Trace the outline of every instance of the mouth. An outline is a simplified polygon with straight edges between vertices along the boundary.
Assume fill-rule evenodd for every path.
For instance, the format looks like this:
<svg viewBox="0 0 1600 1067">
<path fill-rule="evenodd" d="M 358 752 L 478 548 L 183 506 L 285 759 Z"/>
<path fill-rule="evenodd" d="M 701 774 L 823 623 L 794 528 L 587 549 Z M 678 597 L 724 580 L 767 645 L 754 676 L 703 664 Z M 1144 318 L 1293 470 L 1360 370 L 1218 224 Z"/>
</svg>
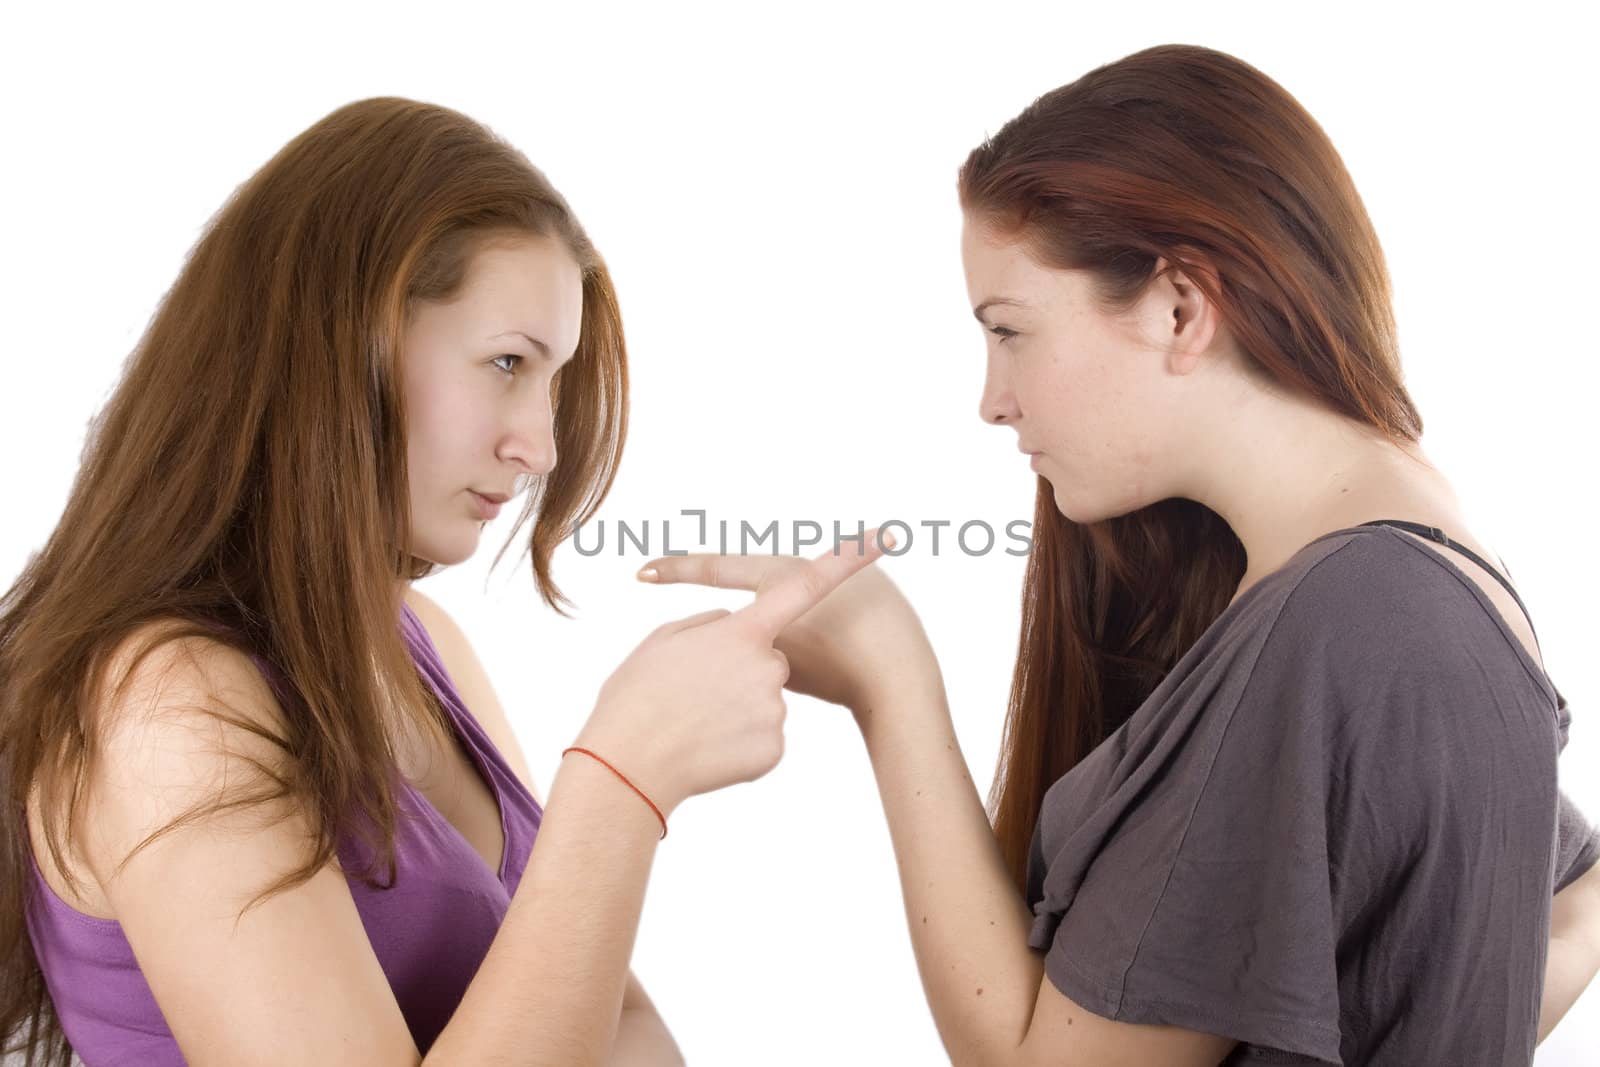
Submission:
<svg viewBox="0 0 1600 1067">
<path fill-rule="evenodd" d="M 491 520 L 499 514 L 502 502 L 506 497 L 499 500 L 480 494 L 475 491 L 468 490 L 473 499 L 480 519 Z"/>
</svg>

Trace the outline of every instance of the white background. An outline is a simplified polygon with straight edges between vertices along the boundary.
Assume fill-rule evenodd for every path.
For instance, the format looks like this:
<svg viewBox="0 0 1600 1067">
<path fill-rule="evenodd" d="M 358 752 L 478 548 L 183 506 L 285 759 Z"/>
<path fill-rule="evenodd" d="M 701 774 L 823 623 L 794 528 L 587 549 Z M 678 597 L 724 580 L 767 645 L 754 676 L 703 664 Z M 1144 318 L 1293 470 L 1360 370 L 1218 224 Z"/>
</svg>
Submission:
<svg viewBox="0 0 1600 1067">
<path fill-rule="evenodd" d="M 1598 599 L 1590 534 L 1596 230 L 1589 149 L 1597 100 L 1577 5 L 1518 4 L 1492 13 L 1385 5 L 969 4 L 942 14 L 925 8 L 572 5 L 282 5 L 156 13 L 147 5 L 10 14 L 0 72 L 6 123 L 5 353 L 0 386 L 0 447 L 6 458 L 0 582 L 8 586 L 59 518 L 86 429 L 204 222 L 238 184 L 304 127 L 351 99 L 394 93 L 449 105 L 481 119 L 525 151 L 566 194 L 613 270 L 626 316 L 634 391 L 632 438 L 604 516 L 653 526 L 689 507 L 730 522 L 983 519 L 995 526 L 1031 515 L 1034 480 L 1012 438 L 976 418 L 984 346 L 962 289 L 954 176 L 967 151 L 1040 93 L 1151 43 L 1199 43 L 1237 54 L 1286 86 L 1327 130 L 1354 177 L 1389 257 L 1408 384 L 1426 419 L 1425 447 L 1459 489 L 1478 535 L 1507 561 L 1538 626 L 1547 667 L 1575 710 L 1562 784 L 1600 817 L 1600 743 L 1588 607 Z M 860 740 L 841 709 L 793 698 L 784 762 L 764 780 L 684 804 L 658 856 L 634 963 L 692 1064 L 944 1063 L 914 966 L 886 831 Z M 543 791 L 609 670 L 658 622 L 743 596 L 636 584 L 639 555 L 581 558 L 568 545 L 557 557 L 557 577 L 582 608 L 575 622 L 544 611 L 512 550 L 491 575 L 487 566 L 512 524 L 509 513 L 488 527 L 476 558 L 420 585 L 459 620 L 487 666 Z M 1015 646 L 1022 559 L 930 552 L 922 530 L 908 555 L 884 564 L 921 612 L 944 666 L 964 752 L 981 787 L 991 781 Z M 1540 1065 L 1590 1063 L 1579 1049 L 1600 1047 L 1600 991 L 1592 989 L 1538 1053 Z"/>
</svg>

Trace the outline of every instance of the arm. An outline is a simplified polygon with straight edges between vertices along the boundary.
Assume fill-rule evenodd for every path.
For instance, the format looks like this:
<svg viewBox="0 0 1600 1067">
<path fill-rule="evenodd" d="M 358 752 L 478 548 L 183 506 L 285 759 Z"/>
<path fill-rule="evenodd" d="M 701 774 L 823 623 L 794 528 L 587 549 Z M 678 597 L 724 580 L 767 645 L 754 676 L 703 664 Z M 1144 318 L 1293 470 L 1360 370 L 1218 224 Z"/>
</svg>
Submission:
<svg viewBox="0 0 1600 1067">
<path fill-rule="evenodd" d="M 306 882 L 238 913 L 261 890 L 304 862 L 308 825 L 301 812 L 285 804 L 236 808 L 185 824 L 129 857 L 135 844 L 191 807 L 259 790 L 264 781 L 250 760 L 275 768 L 282 752 L 249 730 L 224 726 L 195 708 L 225 698 L 233 712 L 268 731 L 282 732 L 281 710 L 252 663 L 232 650 L 188 638 L 191 661 L 167 645 L 141 663 L 129 690 L 100 725 L 101 751 L 89 785 L 83 826 L 88 861 L 187 1060 L 197 1065 L 326 1062 L 390 1065 L 422 1061 L 370 944 L 341 871 L 331 862 Z M 574 1064 L 602 1062 L 617 1030 L 627 965 L 659 829 L 654 816 L 601 766 L 568 759 L 559 772 L 529 867 L 501 927 L 460 1005 L 427 1056 L 430 1062 Z"/>
<path fill-rule="evenodd" d="M 1560 1021 L 1600 970 L 1600 863 L 1596 863 L 1584 874 L 1557 893 L 1552 902 L 1549 950 L 1536 1039 L 1541 1043 Z"/>
<path fill-rule="evenodd" d="M 1033 918 L 1009 876 L 955 736 L 937 660 L 916 615 L 880 569 L 869 567 L 783 630 L 777 646 L 791 666 L 787 687 L 852 709 L 865 741 L 888 822 L 919 972 L 941 1038 L 954 1065 L 1116 1065 L 1121 1064 L 1216 1065 L 1237 1042 L 1175 1027 L 1119 1023 L 1095 1015 L 1066 998 L 1044 975 L 1043 961 L 1026 945 Z M 687 582 L 755 591 L 758 598 L 799 564 L 791 558 L 689 554 L 651 559 L 640 579 L 663 583 Z"/>
<path fill-rule="evenodd" d="M 1112 1064 L 1217 1065 L 1236 1043 L 1231 1039 L 1170 1027 L 1113 1022 L 1089 1012 L 1055 989 L 1044 975 L 1042 958 L 1026 945 L 1033 917 L 1010 878 L 956 739 L 938 669 L 929 649 L 922 670 L 879 690 L 894 697 L 866 701 L 856 713 L 880 792 L 897 861 L 915 957 L 936 1024 L 953 1064 Z"/>
<path fill-rule="evenodd" d="M 107 678 L 133 680 L 91 710 L 93 763 L 81 807 L 85 857 L 188 1063 L 246 1065 L 290 1062 L 417 1064 L 418 1050 L 367 938 L 344 876 L 332 860 L 293 888 L 262 898 L 260 892 L 304 865 L 310 820 L 292 799 L 258 802 L 291 775 L 283 711 L 260 672 L 243 653 L 203 637 L 164 644 L 136 665 L 117 649 Z M 610 1056 L 619 1025 L 627 967 L 660 828 L 655 815 L 600 763 L 578 757 L 562 762 L 524 875 L 485 957 L 427 1057 L 435 1063 L 596 1064 Z M 819 558 L 736 614 L 720 609 L 668 623 L 649 634 L 607 679 L 578 740 L 617 757 L 666 815 L 686 798 L 762 777 L 781 758 L 785 662 L 772 646 L 781 630 L 877 556 L 865 552 L 853 560 Z M 230 724 L 209 713 L 220 702 L 229 709 Z"/>
<path fill-rule="evenodd" d="M 412 586 L 404 594 L 434 643 L 463 702 L 542 808 L 544 803 L 533 782 L 525 756 L 487 674 L 464 632 L 441 606 Z M 620 1067 L 683 1064 L 682 1054 L 637 977 L 631 971 L 627 973 L 615 1038 L 607 1063 Z"/>
<path fill-rule="evenodd" d="M 660 827 L 652 813 L 603 767 L 589 760 L 571 757 L 562 763 L 525 873 L 497 935 L 454 1015 L 428 1055 L 431 1062 L 575 1064 L 607 1062 L 618 1035 L 628 966 Z"/>
<path fill-rule="evenodd" d="M 607 1062 L 610 1067 L 655 1067 L 662 1065 L 681 1067 L 685 1061 L 673 1037 L 637 978 L 630 971 L 623 999 L 617 1035 Z"/>
</svg>

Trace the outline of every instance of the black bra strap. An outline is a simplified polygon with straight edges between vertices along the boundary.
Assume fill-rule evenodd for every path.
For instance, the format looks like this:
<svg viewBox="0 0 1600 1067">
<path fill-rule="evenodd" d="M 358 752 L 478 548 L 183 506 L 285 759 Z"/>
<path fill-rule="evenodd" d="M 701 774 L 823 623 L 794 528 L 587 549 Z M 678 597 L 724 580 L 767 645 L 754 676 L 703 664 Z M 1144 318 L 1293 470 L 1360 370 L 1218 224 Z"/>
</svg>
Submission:
<svg viewBox="0 0 1600 1067">
<path fill-rule="evenodd" d="M 1385 519 L 1362 523 L 1361 526 L 1375 526 L 1384 525 L 1400 527 L 1456 550 L 1471 559 L 1490 573 L 1508 590 L 1519 606 L 1528 620 L 1531 631 L 1533 626 L 1530 614 L 1508 579 L 1474 552 L 1465 546 L 1448 537 L 1441 529 L 1403 520 Z M 1535 629 L 1534 634 L 1536 646 L 1538 641 Z"/>
</svg>

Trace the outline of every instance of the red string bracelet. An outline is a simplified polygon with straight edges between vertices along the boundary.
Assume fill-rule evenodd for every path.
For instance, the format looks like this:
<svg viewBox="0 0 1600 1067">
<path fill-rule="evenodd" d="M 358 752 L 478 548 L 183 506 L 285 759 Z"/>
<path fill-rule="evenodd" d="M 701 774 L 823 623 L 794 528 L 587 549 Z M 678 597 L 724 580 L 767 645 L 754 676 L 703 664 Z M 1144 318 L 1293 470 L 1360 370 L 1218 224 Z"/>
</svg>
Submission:
<svg viewBox="0 0 1600 1067">
<path fill-rule="evenodd" d="M 659 808 L 651 801 L 649 797 L 615 767 L 597 754 L 586 748 L 574 746 L 566 749 L 561 754 L 563 758 L 571 752 L 578 752 L 591 757 L 606 767 L 639 796 L 650 808 L 661 823 L 662 831 L 660 839 L 664 839 L 667 835 L 667 823 Z"/>
</svg>

